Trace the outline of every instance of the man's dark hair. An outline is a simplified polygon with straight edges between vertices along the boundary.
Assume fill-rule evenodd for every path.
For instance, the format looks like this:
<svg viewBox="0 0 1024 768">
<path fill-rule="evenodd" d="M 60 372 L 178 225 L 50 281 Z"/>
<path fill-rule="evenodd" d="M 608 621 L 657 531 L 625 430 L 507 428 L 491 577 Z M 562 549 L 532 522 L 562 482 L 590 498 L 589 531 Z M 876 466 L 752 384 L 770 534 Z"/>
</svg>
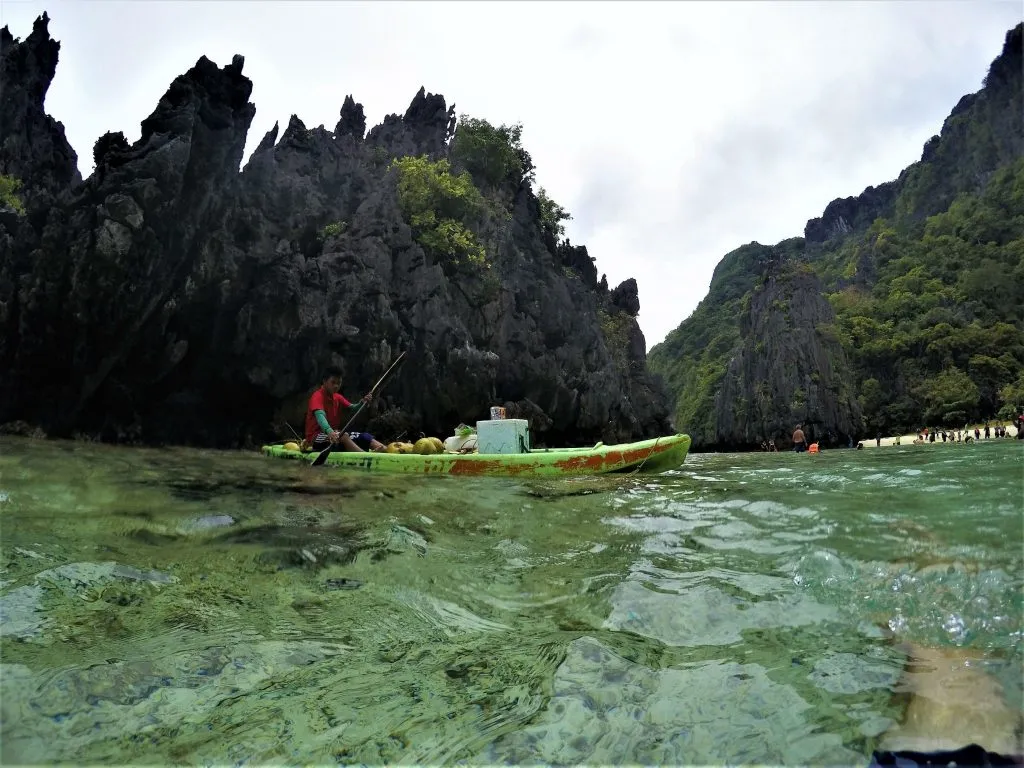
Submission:
<svg viewBox="0 0 1024 768">
<path fill-rule="evenodd" d="M 342 373 L 341 369 L 335 366 L 332 366 L 325 369 L 322 376 L 321 383 L 326 382 L 329 378 L 336 377 L 340 379 L 342 377 Z"/>
</svg>

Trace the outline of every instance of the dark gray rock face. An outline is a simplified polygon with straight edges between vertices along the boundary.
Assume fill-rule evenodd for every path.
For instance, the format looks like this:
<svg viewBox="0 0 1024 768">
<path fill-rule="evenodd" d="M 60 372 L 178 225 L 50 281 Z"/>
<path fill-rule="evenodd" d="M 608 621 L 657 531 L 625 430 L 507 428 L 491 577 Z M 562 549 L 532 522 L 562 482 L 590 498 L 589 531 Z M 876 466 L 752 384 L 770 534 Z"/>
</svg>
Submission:
<svg viewBox="0 0 1024 768">
<path fill-rule="evenodd" d="M 835 238 L 840 238 L 856 230 L 861 230 L 869 226 L 878 217 L 889 215 L 899 190 L 897 182 L 887 182 L 875 187 L 868 186 L 859 196 L 836 199 L 829 203 L 821 217 L 810 219 L 805 226 L 804 234 L 806 241 L 814 243 L 823 243 Z"/>
<path fill-rule="evenodd" d="M 802 424 L 810 439 L 824 439 L 823 445 L 845 445 L 861 424 L 861 412 L 849 383 L 852 379 L 843 349 L 830 328 L 836 319 L 818 278 L 808 269 L 790 263 L 769 271 L 763 284 L 752 293 L 749 314 L 741 319 L 742 342 L 731 360 L 716 397 L 716 444 L 723 448 L 757 448 L 762 440 L 773 439 L 780 448 L 791 446 L 791 435 L 797 424 Z"/>
<path fill-rule="evenodd" d="M 77 168 L 77 155 L 66 140 L 63 125 L 45 113 L 44 101 L 56 69 L 60 44 L 49 37 L 48 28 L 49 18 L 45 13 L 35 21 L 31 34 L 22 42 L 16 41 L 6 27 L 0 30 L 0 174 L 11 175 L 24 181 L 31 179 L 31 185 L 27 184 L 22 195 L 27 208 L 34 209 L 37 203 L 48 203 L 51 197 L 82 180 Z"/>
<path fill-rule="evenodd" d="M 29 268 L 30 255 L 36 248 L 42 227 L 55 196 L 82 182 L 77 167 L 77 156 L 66 139 L 63 125 L 45 113 L 44 101 L 56 68 L 60 44 L 48 36 L 48 17 L 45 13 L 36 20 L 31 33 L 23 42 L 16 41 L 6 27 L 0 29 L 0 174 L 14 177 L 24 183 L 17 193 L 26 208 L 25 216 L 0 207 L 0 331 L 0 384 L 0 404 L 5 396 L 7 372 L 11 371 L 16 341 L 8 330 L 20 313 L 17 277 Z"/>
<path fill-rule="evenodd" d="M 96 172 L 78 188 L 66 191 L 49 213 L 39 243 L 18 283 L 20 310 L 16 319 L 17 345 L 9 381 L 14 391 L 7 403 L 49 431 L 66 433 L 76 428 L 138 429 L 137 418 L 160 381 L 187 354 L 189 341 L 173 327 L 179 301 L 207 237 L 222 223 L 228 190 L 234 185 L 254 107 L 248 100 L 252 85 L 242 74 L 241 56 L 222 69 L 203 57 L 188 73 L 176 79 L 142 126 L 141 139 L 129 147 L 120 134 L 106 135 L 96 143 Z"/>
<path fill-rule="evenodd" d="M 618 286 L 612 291 L 611 300 L 613 305 L 621 309 L 625 312 L 634 317 L 639 314 L 640 308 L 637 282 L 633 278 L 629 278 Z"/>
<path fill-rule="evenodd" d="M 456 424 L 486 418 L 488 406 L 504 402 L 530 418 L 536 442 L 572 444 L 633 439 L 670 433 L 668 397 L 646 368 L 645 342 L 634 317 L 640 307 L 634 280 L 610 292 L 584 249 L 545 241 L 536 197 L 526 181 L 509 194 L 508 217 L 492 217 L 475 228 L 493 266 L 485 272 L 455 272 L 436 262 L 416 243 L 399 207 L 391 159 L 406 155 L 446 156 L 455 125 L 454 107 L 421 88 L 403 116 L 391 115 L 367 133 L 362 106 L 346 97 L 335 131 L 306 127 L 297 116 L 266 134 L 242 172 L 237 172 L 255 107 L 248 100 L 252 88 L 239 57 L 223 69 L 204 58 L 171 85 L 131 147 L 120 133 L 101 137 L 94 149 L 96 172 L 78 187 L 67 183 L 38 227 L 0 232 L 31 257 L 0 262 L 0 303 L 8 295 L 2 330 L 9 373 L 0 384 L 0 424 L 19 418 L 53 434 L 84 432 L 107 439 L 242 446 L 289 435 L 284 422 L 300 429 L 305 401 L 328 364 L 344 369 L 343 393 L 354 400 L 368 390 L 400 350 L 408 357 L 355 428 L 391 436 L 448 433 Z M 18 66 L 24 45 L 47 46 L 46 38 L 5 44 L 4 66 L 16 88 L 28 89 L 33 73 Z"/>
</svg>

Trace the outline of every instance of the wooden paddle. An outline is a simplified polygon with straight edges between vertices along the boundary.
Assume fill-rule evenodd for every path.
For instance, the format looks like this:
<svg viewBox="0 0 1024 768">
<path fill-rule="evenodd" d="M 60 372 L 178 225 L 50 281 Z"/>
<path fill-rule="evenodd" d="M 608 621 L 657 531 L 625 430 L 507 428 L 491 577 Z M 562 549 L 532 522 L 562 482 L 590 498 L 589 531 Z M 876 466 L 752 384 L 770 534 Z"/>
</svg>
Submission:
<svg viewBox="0 0 1024 768">
<path fill-rule="evenodd" d="M 373 395 L 389 375 L 402 360 L 407 352 L 402 352 L 377 382 L 369 392 L 368 395 Z M 313 467 L 322 466 L 331 452 L 335 448 L 335 443 L 330 443 L 316 458 L 312 463 Z M 345 433 L 350 425 L 363 409 L 362 406 L 348 421 L 338 432 Z"/>
</svg>

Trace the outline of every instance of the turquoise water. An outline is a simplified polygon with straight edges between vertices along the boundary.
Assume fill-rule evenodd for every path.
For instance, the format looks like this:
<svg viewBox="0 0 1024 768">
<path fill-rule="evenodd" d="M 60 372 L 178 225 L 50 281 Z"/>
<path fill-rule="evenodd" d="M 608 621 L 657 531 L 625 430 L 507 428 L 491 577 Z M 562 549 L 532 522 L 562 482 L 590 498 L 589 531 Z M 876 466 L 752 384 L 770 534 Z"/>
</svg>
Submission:
<svg viewBox="0 0 1024 768">
<path fill-rule="evenodd" d="M 351 477 L 243 453 L 136 449 L 0 438 L 0 731 L 3 763 L 478 763 L 864 764 L 883 740 L 952 737 L 965 712 L 984 711 L 971 732 L 993 745 L 1006 745 L 1021 712 L 1024 445 L 1016 441 L 794 454 L 691 455 L 680 471 L 660 476 L 527 482 L 496 479 Z M 907 667 L 908 653 L 931 661 L 930 671 L 959 670 L 954 687 Z"/>
</svg>

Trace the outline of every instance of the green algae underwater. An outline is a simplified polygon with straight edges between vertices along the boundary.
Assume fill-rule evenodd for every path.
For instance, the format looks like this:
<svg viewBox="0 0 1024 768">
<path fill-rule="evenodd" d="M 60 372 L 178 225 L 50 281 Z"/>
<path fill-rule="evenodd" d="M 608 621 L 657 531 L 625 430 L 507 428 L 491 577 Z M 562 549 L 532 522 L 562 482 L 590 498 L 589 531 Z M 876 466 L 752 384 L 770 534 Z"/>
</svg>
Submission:
<svg viewBox="0 0 1024 768">
<path fill-rule="evenodd" d="M 239 452 L 129 448 L 83 443 L 0 438 L 0 759 L 4 763 L 227 763 L 865 764 L 894 732 L 914 743 L 908 711 L 907 647 L 967 662 L 953 701 L 933 703 L 926 716 L 952 737 L 968 703 L 994 728 L 1021 713 L 1024 445 L 1012 440 L 801 454 L 695 454 L 666 475 L 544 480 L 353 476 Z"/>
</svg>

